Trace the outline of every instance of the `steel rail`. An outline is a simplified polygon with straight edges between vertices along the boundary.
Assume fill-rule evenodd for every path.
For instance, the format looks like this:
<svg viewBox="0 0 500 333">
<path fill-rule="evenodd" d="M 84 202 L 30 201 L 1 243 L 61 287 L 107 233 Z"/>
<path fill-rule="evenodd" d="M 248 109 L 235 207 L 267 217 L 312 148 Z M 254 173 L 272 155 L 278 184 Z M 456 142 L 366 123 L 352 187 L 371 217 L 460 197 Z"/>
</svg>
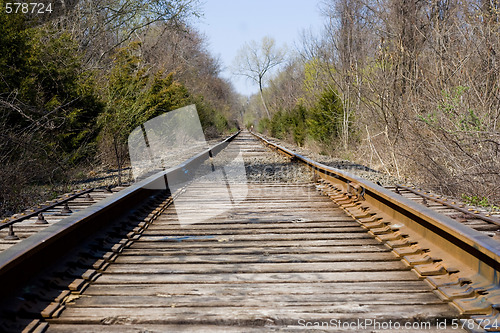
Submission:
<svg viewBox="0 0 500 333">
<path fill-rule="evenodd" d="M 472 229 L 448 217 L 438 213 L 409 199 L 405 198 L 374 183 L 338 169 L 319 163 L 272 142 L 258 134 L 250 132 L 256 137 L 262 141 L 265 145 L 294 160 L 309 166 L 314 172 L 316 177 L 327 180 L 340 186 L 344 191 L 348 192 L 351 185 L 361 186 L 364 198 L 364 202 L 379 210 L 395 222 L 403 224 L 418 235 L 429 244 L 437 245 L 441 253 L 445 253 L 494 284 L 500 284 L 500 243 L 482 233 Z"/>
<path fill-rule="evenodd" d="M 167 186 L 167 176 L 182 179 L 191 174 L 205 161 L 216 155 L 228 145 L 241 131 L 238 131 L 221 142 L 176 166 L 157 173 L 115 194 L 50 226 L 0 253 L 0 297 L 8 295 L 16 289 L 20 287 L 36 274 L 56 262 L 62 255 L 88 239 L 99 230 L 113 222 L 120 216 L 142 202 L 153 194 L 159 191 L 151 188 L 159 188 Z"/>
</svg>

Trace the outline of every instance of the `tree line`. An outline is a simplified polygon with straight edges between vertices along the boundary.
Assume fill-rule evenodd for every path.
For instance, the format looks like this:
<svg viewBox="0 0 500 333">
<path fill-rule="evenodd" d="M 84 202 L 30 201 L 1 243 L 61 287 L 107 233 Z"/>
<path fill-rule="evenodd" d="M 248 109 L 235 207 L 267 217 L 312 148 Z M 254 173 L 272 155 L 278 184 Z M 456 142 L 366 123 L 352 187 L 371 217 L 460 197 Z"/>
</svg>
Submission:
<svg viewBox="0 0 500 333">
<path fill-rule="evenodd" d="M 482 0 L 455 1 L 451 0 L 420 1 L 414 0 L 325 0 L 321 5 L 325 20 L 323 31 L 318 35 L 304 31 L 297 51 L 281 64 L 280 68 L 268 81 L 262 95 L 270 111 L 269 117 L 264 114 L 259 95 L 252 97 L 247 108 L 246 121 L 273 136 L 286 139 L 322 152 L 350 158 L 401 178 L 407 178 L 447 194 L 480 198 L 487 202 L 500 202 L 500 81 L 500 16 L 498 2 Z"/>
<path fill-rule="evenodd" d="M 29 203 L 40 199 L 39 185 L 50 191 L 75 176 L 75 170 L 89 169 L 102 165 L 112 168 L 122 169 L 128 159 L 126 141 L 129 133 L 141 123 L 164 112 L 190 104 L 196 104 L 206 137 L 215 137 L 237 126 L 232 111 L 238 99 L 230 84 L 220 76 L 221 64 L 207 51 L 205 37 L 192 27 L 192 22 L 200 16 L 201 5 L 197 0 L 145 1 L 121 0 L 91 0 L 69 1 L 67 7 L 59 8 L 57 16 L 41 20 L 22 13 L 8 13 L 4 10 L 6 1 L 0 0 L 0 92 L 0 216 L 9 211 L 17 210 Z"/>
</svg>

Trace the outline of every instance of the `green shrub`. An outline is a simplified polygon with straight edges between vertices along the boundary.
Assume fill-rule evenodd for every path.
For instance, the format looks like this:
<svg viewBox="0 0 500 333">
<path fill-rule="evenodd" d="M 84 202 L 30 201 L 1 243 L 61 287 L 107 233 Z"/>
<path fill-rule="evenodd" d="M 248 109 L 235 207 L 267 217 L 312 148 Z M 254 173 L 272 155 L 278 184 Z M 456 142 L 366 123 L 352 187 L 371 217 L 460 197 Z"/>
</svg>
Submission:
<svg viewBox="0 0 500 333">
<path fill-rule="evenodd" d="M 338 138 L 341 132 L 343 117 L 343 108 L 341 100 L 340 100 L 336 91 L 332 89 L 329 89 L 324 91 L 317 103 L 310 111 L 307 117 L 307 125 L 309 134 L 313 139 L 322 143 L 328 143 Z"/>
</svg>

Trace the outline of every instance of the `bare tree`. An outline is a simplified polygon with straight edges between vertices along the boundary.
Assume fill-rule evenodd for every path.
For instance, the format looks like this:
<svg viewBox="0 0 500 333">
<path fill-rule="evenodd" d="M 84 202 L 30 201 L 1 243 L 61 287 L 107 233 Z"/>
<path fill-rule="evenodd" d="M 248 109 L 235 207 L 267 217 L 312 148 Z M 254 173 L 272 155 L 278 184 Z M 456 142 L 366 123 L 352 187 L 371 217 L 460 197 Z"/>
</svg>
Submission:
<svg viewBox="0 0 500 333">
<path fill-rule="evenodd" d="M 302 37 L 304 43 L 302 53 L 308 68 L 316 74 L 314 80 L 308 80 L 309 90 L 313 98 L 317 98 L 327 90 L 335 91 L 342 104 L 342 110 L 341 119 L 336 120 L 340 125 L 340 136 L 344 149 L 348 148 L 354 115 L 360 112 L 362 100 L 361 90 L 364 79 L 363 69 L 367 58 L 372 56 L 369 47 L 372 27 L 370 22 L 372 13 L 368 9 L 364 2 L 357 0 L 324 0 L 322 4 L 322 13 L 327 19 L 324 30 L 320 39 L 306 33 Z"/>
<path fill-rule="evenodd" d="M 239 51 L 234 64 L 234 74 L 243 76 L 253 81 L 259 85 L 260 96 L 267 115 L 270 119 L 270 114 L 263 95 L 264 78 L 271 70 L 284 62 L 285 58 L 285 48 L 277 48 L 275 41 L 272 37 L 264 36 L 261 41 L 260 44 L 254 41 L 245 44 Z"/>
<path fill-rule="evenodd" d="M 80 0 L 74 8 L 53 24 L 62 27 L 61 31 L 71 32 L 74 38 L 78 41 L 85 60 L 89 68 L 102 68 L 104 63 L 110 59 L 110 55 L 116 50 L 126 45 L 144 31 L 149 28 L 159 24 L 177 25 L 178 29 L 183 29 L 185 26 L 184 22 L 190 18 L 200 16 L 200 0 L 154 0 L 150 1 L 122 0 Z"/>
<path fill-rule="evenodd" d="M 440 0 L 425 1 L 411 0 L 322 0 L 322 8 L 326 18 L 325 27 L 321 35 L 303 34 L 302 66 L 297 68 L 294 83 L 290 82 L 291 68 L 285 67 L 264 90 L 264 97 L 272 109 L 293 112 L 297 103 L 308 109 L 307 118 L 311 116 L 324 91 L 330 90 L 335 92 L 342 104 L 342 112 L 331 118 L 332 126 L 341 125 L 340 131 L 335 134 L 342 140 L 344 151 L 355 145 L 359 161 L 366 162 L 376 153 L 378 161 L 372 167 L 384 169 L 389 173 L 406 177 L 447 194 L 473 196 L 500 203 L 500 100 L 499 96 L 500 86 L 500 25 L 498 0 L 466 0 L 462 1 Z M 340 151 L 336 141 L 324 150 Z M 308 122 L 304 129 L 309 136 L 314 128 Z M 278 128 L 285 123 L 272 123 L 272 128 Z M 281 118 L 272 121 L 280 122 Z"/>
</svg>

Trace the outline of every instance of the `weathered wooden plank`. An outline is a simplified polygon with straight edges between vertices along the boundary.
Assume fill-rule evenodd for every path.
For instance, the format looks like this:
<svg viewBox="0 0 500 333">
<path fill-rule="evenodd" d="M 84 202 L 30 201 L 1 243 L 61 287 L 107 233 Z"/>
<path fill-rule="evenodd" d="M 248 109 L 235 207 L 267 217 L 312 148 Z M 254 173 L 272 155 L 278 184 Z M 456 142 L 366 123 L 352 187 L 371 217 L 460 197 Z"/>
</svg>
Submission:
<svg viewBox="0 0 500 333">
<path fill-rule="evenodd" d="M 399 260 L 397 261 L 382 261 L 338 262 L 280 263 L 236 263 L 204 264 L 200 263 L 194 264 L 176 263 L 164 264 L 158 263 L 146 265 L 147 264 L 134 264 L 130 263 L 122 264 L 115 264 L 109 267 L 105 272 L 108 274 L 195 274 L 209 272 L 213 274 L 218 273 L 229 273 L 233 274 L 246 273 L 286 273 L 346 272 L 357 272 L 361 273 L 370 272 L 381 272 L 390 273 L 393 271 L 404 271 L 410 269 Z"/>
<path fill-rule="evenodd" d="M 228 214 L 219 216 L 201 224 L 196 225 L 212 224 L 221 225 L 221 224 L 238 225 L 256 224 L 261 225 L 269 225 L 283 223 L 297 223 L 297 221 L 308 226 L 308 223 L 326 222 L 330 223 L 357 223 L 344 214 L 339 214 L 338 216 L 324 215 L 319 216 L 314 214 L 314 216 L 303 214 L 302 215 L 296 214 L 282 214 L 271 216 L 272 214 L 267 215 L 261 214 L 257 215 L 252 213 L 245 214 L 235 214 L 228 213 Z M 161 215 L 155 222 L 154 225 L 162 226 L 179 225 L 177 215 L 171 215 L 171 217 L 167 219 L 165 215 Z"/>
<path fill-rule="evenodd" d="M 258 221 L 258 219 L 272 219 L 285 222 L 291 222 L 295 220 L 304 218 L 315 221 L 322 221 L 324 215 L 308 213 L 307 210 L 294 210 L 293 212 L 271 211 L 260 211 L 256 210 L 244 213 L 240 213 L 230 212 L 229 210 L 221 214 L 207 219 L 207 222 L 223 223 L 229 219 L 230 222 L 235 223 L 243 219 L 247 221 Z M 198 210 L 189 211 L 184 211 L 183 221 L 191 221 L 195 223 L 201 220 L 200 217 L 206 218 L 206 213 L 208 210 L 201 208 Z M 343 214 L 336 215 L 331 212 L 328 216 L 329 221 L 336 219 L 343 221 L 351 221 Z M 164 223 L 171 223 L 178 222 L 178 218 L 176 214 L 167 215 L 163 215 L 167 218 Z M 160 223 L 161 219 L 157 221 Z"/>
<path fill-rule="evenodd" d="M 296 254 L 343 254 L 347 253 L 352 254 L 352 257 L 357 257 L 361 254 L 378 252 L 376 253 L 391 252 L 388 248 L 375 245 L 328 246 L 306 246 L 302 245 L 296 246 L 278 246 L 258 247 L 254 246 L 232 247 L 188 247 L 186 248 L 170 246 L 166 248 L 156 243 L 136 243 L 132 248 L 124 249 L 122 253 L 122 257 L 143 255 L 146 248 L 148 256 L 170 256 L 181 255 L 185 256 L 198 255 L 211 255 L 215 254 L 219 255 L 222 252 L 227 255 L 235 255 L 239 254 L 252 255 L 259 255 L 268 256 L 274 254 L 287 254 L 291 255 Z M 152 247 L 146 245 L 156 245 Z M 143 248 L 141 245 L 145 245 Z"/>
<path fill-rule="evenodd" d="M 155 228 L 148 228 L 148 236 L 163 235 L 163 236 L 184 235 L 239 235 L 272 234 L 308 234 L 319 233 L 323 234 L 340 233 L 343 235 L 346 233 L 365 233 L 367 232 L 358 226 L 354 227 L 320 228 L 275 228 L 259 229 L 255 228 L 233 229 L 218 229 L 216 228 L 208 230 L 201 230 L 194 228 L 186 230 L 179 229 L 177 230 L 166 230 Z"/>
<path fill-rule="evenodd" d="M 320 209 L 328 212 L 339 213 L 334 211 L 336 207 L 329 202 L 306 202 L 298 203 L 300 202 L 283 203 L 285 202 L 267 203 L 264 205 L 255 206 L 255 204 L 247 203 L 246 205 L 238 204 L 236 208 L 231 202 L 225 201 L 220 202 L 208 200 L 204 201 L 199 200 L 197 201 L 193 201 L 191 200 L 183 202 L 182 200 L 177 200 L 176 203 L 183 203 L 192 206 L 193 211 L 196 211 L 196 204 L 210 205 L 215 209 L 223 208 L 228 209 L 232 209 L 237 208 L 237 211 L 243 212 L 241 211 L 247 210 L 259 212 L 268 211 L 285 211 L 285 207 L 290 206 L 294 206 L 294 209 L 301 211 L 312 210 L 316 210 Z M 182 208 L 189 210 L 190 207 L 184 207 Z"/>
<path fill-rule="evenodd" d="M 249 188 L 249 193 L 253 193 L 257 192 L 262 191 L 269 194 L 273 191 L 279 191 L 280 189 L 285 190 L 288 194 L 294 191 L 301 192 L 307 191 L 309 190 L 314 192 L 316 187 L 312 184 L 303 182 L 299 183 L 287 183 L 269 182 L 265 183 L 261 182 L 256 183 L 254 182 L 248 182 L 244 183 L 231 183 L 231 186 L 236 188 L 238 187 L 245 188 Z M 213 182 L 205 182 L 199 181 L 194 183 L 189 187 L 202 197 L 205 190 L 206 191 L 208 185 L 213 185 Z"/>
<path fill-rule="evenodd" d="M 256 235 L 228 235 L 200 236 L 198 237 L 189 235 L 183 236 L 171 236 L 157 235 L 153 232 L 149 233 L 145 236 L 141 236 L 140 241 L 159 242 L 176 242 L 180 241 L 184 242 L 188 242 L 192 241 L 197 242 L 218 242 L 231 240 L 236 242 L 241 241 L 258 241 L 265 242 L 263 241 L 271 242 L 283 240 L 293 240 L 297 241 L 306 240 L 328 240 L 365 239 L 369 239 L 373 238 L 369 234 L 360 232 L 354 233 L 322 233 L 318 234 L 312 233 L 302 233 L 286 234 L 268 233 Z"/>
<path fill-rule="evenodd" d="M 304 254 L 278 254 L 274 255 L 261 253 L 259 254 L 249 254 L 245 255 L 239 254 L 228 254 L 224 253 L 216 255 L 199 255 L 197 252 L 189 255 L 172 255 L 170 254 L 161 256 L 155 255 L 130 255 L 129 251 L 127 251 L 114 262 L 117 264 L 166 264 L 186 263 L 209 264 L 250 263 L 311 263 L 346 262 L 352 263 L 357 262 L 367 263 L 379 261 L 385 262 L 389 261 L 400 261 L 397 257 L 390 252 L 344 253 L 326 253 Z"/>
<path fill-rule="evenodd" d="M 141 307 L 128 308 L 120 307 L 108 307 L 104 310 L 69 307 L 64 312 L 64 316 L 50 322 L 66 323 L 107 324 L 125 323 L 130 324 L 146 323 L 167 324 L 187 324 L 246 325 L 261 326 L 265 323 L 277 325 L 298 325 L 300 319 L 310 321 L 323 320 L 328 321 L 332 319 L 341 320 L 351 320 L 381 318 L 394 321 L 405 322 L 410 318 L 425 318 L 429 320 L 440 318 L 448 318 L 458 315 L 456 311 L 446 304 L 431 304 L 423 306 L 405 305 L 381 305 L 377 304 L 361 305 L 354 302 L 348 303 L 327 306 L 319 305 L 277 308 L 263 305 L 255 308 L 241 307 L 205 307 L 201 305 L 185 308 L 172 306 L 164 308 L 158 307 L 147 308 Z"/>
<path fill-rule="evenodd" d="M 239 222 L 231 223 L 204 223 L 193 225 L 180 226 L 178 223 L 174 224 L 160 224 L 155 222 L 147 228 L 151 230 L 168 232 L 178 230 L 188 232 L 191 230 L 218 230 L 222 229 L 227 230 L 256 230 L 284 228 L 289 229 L 301 229 L 305 228 L 312 229 L 323 229 L 323 228 L 343 231 L 343 228 L 359 228 L 359 223 L 351 221 L 347 222 L 317 222 L 305 223 L 301 221 L 294 222 L 286 221 L 278 221 L 263 223 L 256 222 L 252 223 L 237 223 Z"/>
<path fill-rule="evenodd" d="M 221 208 L 232 209 L 236 213 L 247 213 L 251 212 L 264 213 L 268 212 L 273 213 L 290 213 L 290 210 L 287 210 L 285 205 L 281 203 L 273 204 L 269 204 L 261 202 L 259 203 L 250 204 L 246 206 L 238 204 L 237 206 L 231 204 L 225 201 L 221 202 L 213 201 L 203 201 L 193 202 L 190 200 L 185 202 L 177 200 L 176 203 L 180 203 L 187 204 L 182 208 L 191 211 L 197 211 L 196 206 L 198 204 L 202 204 L 206 206 L 210 205 L 214 208 Z M 294 211 L 303 212 L 307 212 L 310 214 L 316 214 L 320 215 L 319 212 L 311 211 L 315 209 L 320 209 L 335 216 L 340 216 L 341 211 L 337 210 L 335 206 L 328 202 L 325 202 L 320 204 L 309 204 L 307 205 L 303 204 L 299 205 L 293 204 L 294 208 Z M 165 216 L 169 216 L 175 214 L 172 210 L 171 212 L 167 212 Z M 187 205 L 191 206 L 193 207 L 188 207 Z"/>
<path fill-rule="evenodd" d="M 146 324 L 137 324 L 137 325 L 126 323 L 123 324 L 117 323 L 105 326 L 105 331 L 111 333 L 135 333 L 139 332 L 158 333 L 172 332 L 215 333 L 225 332 L 226 333 L 236 333 L 245 332 L 249 333 L 264 332 L 290 332 L 288 333 L 303 332 L 307 329 L 318 331 L 318 329 L 334 332 L 354 332 L 353 329 L 348 327 L 344 328 L 329 326 L 329 321 L 317 322 L 318 328 L 313 328 L 314 322 L 310 322 L 307 328 L 305 322 L 301 322 L 303 325 L 277 326 L 272 326 L 268 324 L 264 326 L 237 326 L 215 325 L 194 325 L 190 324 L 176 325 Z M 50 332 L 57 333 L 68 333 L 66 332 L 77 333 L 81 332 L 88 333 L 103 333 L 103 325 L 91 325 L 82 323 L 76 326 L 64 324 L 56 325 L 50 327 Z M 446 327 L 434 327 L 425 328 L 425 332 L 432 333 L 460 333 L 465 331 L 458 329 L 453 329 L 449 323 Z M 361 333 L 401 333 L 402 329 L 388 329 L 378 330 L 371 327 L 365 329 L 361 326 L 354 331 Z M 404 333 L 422 333 L 422 328 L 404 329 Z"/>
<path fill-rule="evenodd" d="M 279 240 L 273 239 L 272 242 L 260 241 L 236 241 L 227 237 L 221 237 L 216 244 L 212 243 L 211 242 L 210 247 L 222 247 L 226 248 L 247 247 L 255 247 L 270 248 L 286 246 L 290 247 L 313 246 L 323 247 L 324 246 L 355 246 L 376 245 L 380 246 L 380 242 L 370 237 L 355 239 L 316 239 L 312 240 L 302 239 L 298 242 L 295 240 Z M 176 241 L 147 241 L 142 237 L 133 244 L 131 248 L 201 248 L 206 248 L 207 246 L 202 242 L 185 242 L 180 239 Z"/>
<path fill-rule="evenodd" d="M 98 296 L 82 295 L 78 301 L 71 307 L 83 308 L 87 307 L 94 308 L 114 307 L 118 305 L 123 308 L 128 308 L 141 307 L 145 308 L 160 307 L 189 307 L 195 304 L 205 307 L 233 307 L 258 308 L 265 304 L 275 304 L 281 307 L 295 307 L 302 306 L 306 307 L 339 305 L 356 303 L 361 306 L 370 305 L 428 305 L 443 304 L 442 301 L 430 293 L 411 293 L 407 292 L 391 293 L 386 293 L 376 292 L 372 294 L 325 294 L 319 293 L 314 295 L 314 297 L 304 297 L 304 295 L 285 294 L 275 295 L 221 295 L 217 296 L 211 295 L 188 296 L 182 295 L 169 295 L 163 294 L 152 296 L 123 295 L 119 296 L 112 296 L 108 295 Z"/>
<path fill-rule="evenodd" d="M 119 284 L 115 285 L 103 284 L 93 284 L 85 291 L 85 295 L 147 295 L 151 296 L 162 295 L 195 295 L 199 296 L 208 295 L 213 295 L 217 296 L 226 295 L 249 295 L 253 296 L 262 295 L 301 295 L 313 297 L 318 294 L 360 294 L 373 295 L 377 293 L 400 293 L 403 295 L 410 292 L 414 293 L 423 292 L 428 293 L 433 290 L 429 285 L 419 280 L 412 281 L 391 281 L 349 282 L 324 282 L 296 283 L 284 281 L 279 283 L 254 283 L 250 284 L 230 283 L 208 283 L 196 285 L 190 284 L 158 284 L 150 283 L 146 285 L 142 284 Z"/>
<path fill-rule="evenodd" d="M 331 211 L 337 206 L 327 199 L 327 197 L 317 198 L 314 192 L 314 198 L 319 200 L 305 200 L 304 198 L 298 197 L 294 200 L 284 199 L 275 200 L 276 198 L 272 196 L 269 197 L 270 201 L 262 205 L 263 199 L 262 197 L 238 202 L 236 206 L 226 198 L 201 197 L 196 197 L 192 195 L 189 195 L 185 197 L 181 197 L 174 202 L 179 203 L 187 203 L 191 204 L 202 203 L 211 203 L 217 206 L 235 208 L 240 211 L 247 209 L 267 210 L 274 209 L 278 209 L 282 210 L 288 206 L 294 206 L 294 208 L 303 209 L 323 208 Z M 311 199 L 313 195 L 313 192 L 311 192 Z"/>
<path fill-rule="evenodd" d="M 389 273 L 385 271 L 378 271 L 374 272 L 332 272 L 310 273 L 246 273 L 224 274 L 210 274 L 208 273 L 200 274 L 103 274 L 95 283 L 103 284 L 150 283 L 204 283 L 217 282 L 221 283 L 232 282 L 248 283 L 265 282 L 275 283 L 290 282 L 301 282 L 305 283 L 318 282 L 359 282 L 382 281 L 414 281 L 418 279 L 414 273 L 410 271 L 393 271 Z"/>
</svg>

